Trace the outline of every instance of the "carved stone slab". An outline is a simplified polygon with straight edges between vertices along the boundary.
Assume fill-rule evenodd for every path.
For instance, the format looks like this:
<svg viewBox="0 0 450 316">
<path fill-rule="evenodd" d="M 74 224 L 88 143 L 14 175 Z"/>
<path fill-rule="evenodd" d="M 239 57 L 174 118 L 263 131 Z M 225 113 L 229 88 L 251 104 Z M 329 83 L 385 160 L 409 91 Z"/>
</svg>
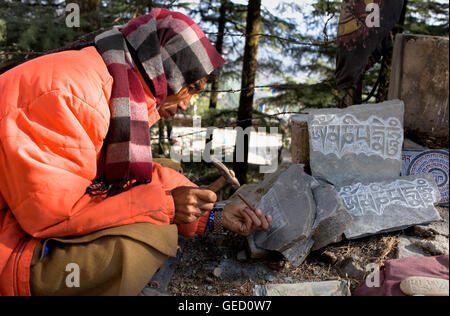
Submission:
<svg viewBox="0 0 450 316">
<path fill-rule="evenodd" d="M 351 184 L 356 178 L 360 181 L 369 180 L 379 180 L 399 176 L 401 171 L 401 159 L 403 140 L 403 124 L 404 104 L 399 99 L 378 104 L 356 105 L 343 109 L 309 109 L 308 127 L 310 140 L 310 162 L 312 174 L 316 179 L 323 180 L 335 185 Z"/>
<path fill-rule="evenodd" d="M 345 236 L 349 239 L 359 238 L 370 235 L 399 230 L 412 226 L 442 220 L 435 206 L 440 199 L 440 193 L 432 174 L 423 174 L 421 175 L 403 177 L 399 177 L 395 179 L 376 182 L 368 182 L 364 183 L 360 182 L 350 185 L 339 187 L 339 193 L 347 209 L 353 217 L 354 220 L 352 224 L 345 232 Z"/>
<path fill-rule="evenodd" d="M 331 185 L 321 185 L 313 190 L 313 195 L 316 202 L 316 217 L 313 228 L 314 231 L 313 236 L 314 244 L 311 250 L 316 250 L 324 247 L 332 243 L 341 241 L 344 231 L 353 223 L 353 218 L 347 210 L 335 187 Z"/>
<path fill-rule="evenodd" d="M 441 193 L 441 198 L 439 202 L 440 206 L 449 206 L 449 153 L 448 149 L 444 150 L 444 149 L 437 150 L 436 148 L 432 150 L 404 150 L 402 154 L 402 175 L 404 176 L 428 173 L 434 174 L 433 175 Z"/>
<path fill-rule="evenodd" d="M 408 277 L 400 283 L 400 288 L 404 294 L 412 296 L 416 295 L 425 296 L 449 296 L 449 280 L 435 278 L 425 277 Z"/>
<path fill-rule="evenodd" d="M 315 218 L 316 210 L 316 206 L 311 189 L 319 185 L 317 181 L 303 171 L 303 165 L 292 165 L 278 177 L 274 183 L 256 206 L 263 210 L 266 214 L 270 214 L 273 219 L 273 224 L 268 232 L 259 231 L 254 234 L 254 238 L 256 246 L 264 249 L 273 250 L 281 252 L 289 248 L 295 243 L 300 241 L 306 243 L 311 236 L 313 223 Z"/>
</svg>

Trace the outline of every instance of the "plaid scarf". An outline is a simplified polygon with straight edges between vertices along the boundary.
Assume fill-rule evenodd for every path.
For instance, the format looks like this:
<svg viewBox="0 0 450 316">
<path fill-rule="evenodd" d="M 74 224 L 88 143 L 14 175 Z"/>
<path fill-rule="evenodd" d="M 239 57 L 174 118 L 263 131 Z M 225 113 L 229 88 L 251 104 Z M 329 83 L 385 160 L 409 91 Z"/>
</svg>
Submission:
<svg viewBox="0 0 450 316">
<path fill-rule="evenodd" d="M 110 104 L 111 120 L 110 128 L 104 145 L 105 155 L 104 162 L 100 162 L 99 173 L 96 180 L 87 190 L 91 195 L 107 194 L 112 195 L 119 193 L 133 185 L 150 182 L 152 177 L 152 160 L 148 120 L 148 111 L 145 99 L 145 93 L 137 73 L 139 71 L 156 99 L 157 108 L 162 104 L 168 95 L 176 94 L 184 87 L 206 77 L 225 62 L 198 26 L 185 15 L 164 9 L 155 9 L 148 14 L 133 19 L 124 26 L 115 27 L 95 37 L 95 45 L 114 80 Z"/>
</svg>

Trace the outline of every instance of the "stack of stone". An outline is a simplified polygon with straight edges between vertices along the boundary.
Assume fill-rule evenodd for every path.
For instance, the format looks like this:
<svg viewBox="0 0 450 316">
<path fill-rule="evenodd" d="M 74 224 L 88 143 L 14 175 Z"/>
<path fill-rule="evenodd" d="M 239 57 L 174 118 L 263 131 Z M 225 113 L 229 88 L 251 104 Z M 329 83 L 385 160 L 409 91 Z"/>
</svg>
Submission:
<svg viewBox="0 0 450 316">
<path fill-rule="evenodd" d="M 403 121 L 404 105 L 402 101 L 394 100 L 378 104 L 352 106 L 345 109 L 323 109 L 310 111 L 308 122 L 310 141 L 310 162 L 312 175 L 317 179 L 335 186 L 354 220 L 352 224 L 345 232 L 345 236 L 350 239 L 386 232 L 403 229 L 407 227 L 441 220 L 435 206 L 440 201 L 440 193 L 433 176 L 425 174 L 401 178 L 403 135 Z"/>
<path fill-rule="evenodd" d="M 242 187 L 239 191 L 259 208 L 272 215 L 274 222 L 269 232 L 258 232 L 249 237 L 248 242 L 252 258 L 264 257 L 270 251 L 280 252 L 295 266 L 300 265 L 310 252 L 342 240 L 343 236 L 350 239 L 402 229 L 412 226 L 441 220 L 439 214 L 435 207 L 440 198 L 440 193 L 432 175 L 426 174 L 404 177 L 400 177 L 402 164 L 403 128 L 404 105 L 402 101 L 395 100 L 377 104 L 351 106 L 345 109 L 324 109 L 310 110 L 307 119 L 308 124 L 311 176 L 305 173 L 303 165 L 283 163 L 276 172 L 267 176 L 261 184 Z M 231 200 L 238 200 L 235 195 Z"/>
<path fill-rule="evenodd" d="M 273 219 L 273 224 L 268 232 L 257 232 L 248 238 L 250 253 L 253 258 L 258 258 L 268 255 L 272 251 L 280 252 L 295 266 L 300 265 L 311 251 L 324 247 L 331 243 L 340 241 L 343 233 L 352 222 L 352 218 L 346 209 L 336 189 L 330 185 L 322 185 L 315 179 L 304 172 L 304 165 L 287 163 L 281 165 L 276 173 L 268 175 L 263 182 L 257 185 L 242 187 L 238 192 L 246 196 L 249 200 L 266 213 L 271 215 Z M 231 200 L 237 200 L 232 195 Z"/>
</svg>

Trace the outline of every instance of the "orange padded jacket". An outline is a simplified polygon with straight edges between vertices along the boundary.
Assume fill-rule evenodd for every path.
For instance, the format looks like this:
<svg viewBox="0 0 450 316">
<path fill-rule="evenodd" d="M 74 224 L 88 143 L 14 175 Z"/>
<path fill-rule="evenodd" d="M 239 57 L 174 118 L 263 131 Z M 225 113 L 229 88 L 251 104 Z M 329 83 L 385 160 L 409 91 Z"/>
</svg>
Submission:
<svg viewBox="0 0 450 316">
<path fill-rule="evenodd" d="M 130 190 L 109 198 L 93 197 L 85 194 L 86 188 L 96 176 L 98 159 L 110 122 L 109 104 L 113 80 L 100 56 L 93 46 L 78 51 L 68 51 L 40 57 L 13 68 L 0 76 L 0 295 L 30 295 L 29 278 L 29 268 L 32 255 L 38 239 L 45 238 L 83 235 L 107 228 L 139 222 L 146 222 L 163 225 L 170 224 L 174 217 L 174 203 L 169 190 L 179 186 L 196 186 L 178 172 L 154 163 L 153 178 L 151 183 L 134 187 Z M 192 224 L 179 226 L 179 234 L 189 237 L 203 233 L 208 219 L 207 214 Z M 153 96 L 147 95 L 150 122 L 154 123 L 158 118 Z"/>
</svg>

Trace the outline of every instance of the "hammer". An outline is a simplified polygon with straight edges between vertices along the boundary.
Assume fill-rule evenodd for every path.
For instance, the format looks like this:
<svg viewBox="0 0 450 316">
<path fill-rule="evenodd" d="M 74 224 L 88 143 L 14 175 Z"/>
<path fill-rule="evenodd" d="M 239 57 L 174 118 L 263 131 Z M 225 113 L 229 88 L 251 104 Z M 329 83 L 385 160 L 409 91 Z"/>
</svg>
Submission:
<svg viewBox="0 0 450 316">
<path fill-rule="evenodd" d="M 225 165 L 215 158 L 211 156 L 211 162 L 219 171 L 221 175 L 221 177 L 207 187 L 210 191 L 217 192 L 223 187 L 227 184 L 230 184 L 234 189 L 238 189 L 240 186 L 240 184 L 235 175 L 233 171 L 228 169 Z"/>
</svg>

